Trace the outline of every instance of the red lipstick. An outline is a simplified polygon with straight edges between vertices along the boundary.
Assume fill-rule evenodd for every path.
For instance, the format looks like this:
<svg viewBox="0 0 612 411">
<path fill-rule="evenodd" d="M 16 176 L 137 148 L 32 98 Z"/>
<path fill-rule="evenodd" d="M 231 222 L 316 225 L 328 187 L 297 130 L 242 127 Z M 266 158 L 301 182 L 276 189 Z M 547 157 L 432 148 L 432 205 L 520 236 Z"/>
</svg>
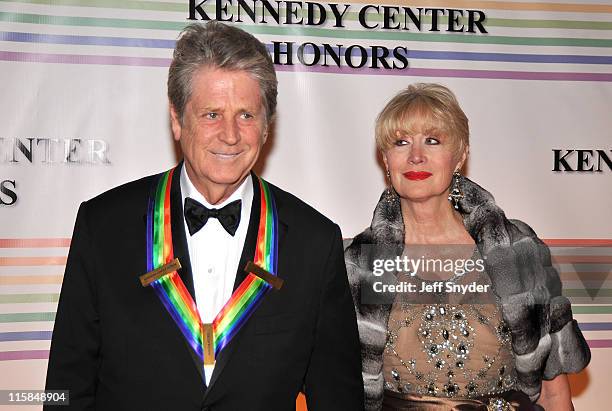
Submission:
<svg viewBox="0 0 612 411">
<path fill-rule="evenodd" d="M 406 178 L 410 180 L 416 180 L 414 181 L 423 180 L 429 178 L 433 174 L 425 171 L 410 171 L 403 174 L 405 178 Z"/>
</svg>

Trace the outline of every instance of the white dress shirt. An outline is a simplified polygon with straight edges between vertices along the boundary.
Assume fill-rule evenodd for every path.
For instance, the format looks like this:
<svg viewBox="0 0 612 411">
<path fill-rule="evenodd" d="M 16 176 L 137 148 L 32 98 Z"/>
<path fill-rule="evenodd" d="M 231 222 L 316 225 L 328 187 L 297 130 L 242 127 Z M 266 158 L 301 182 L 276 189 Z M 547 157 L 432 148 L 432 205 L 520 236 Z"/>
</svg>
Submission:
<svg viewBox="0 0 612 411">
<path fill-rule="evenodd" d="M 216 218 L 209 218 L 206 224 L 191 237 L 185 219 L 183 218 L 193 278 L 196 302 L 200 317 L 203 323 L 212 323 L 217 314 L 232 295 L 236 275 L 247 233 L 254 194 L 251 174 L 245 180 L 229 198 L 219 204 L 211 205 L 195 187 L 186 172 L 186 167 L 182 167 L 180 181 L 183 206 L 187 197 L 189 197 L 210 209 L 214 208 L 218 209 L 238 199 L 242 200 L 240 222 L 234 236 L 230 235 Z M 214 365 L 205 365 L 205 371 L 206 383 L 209 384 Z"/>
</svg>

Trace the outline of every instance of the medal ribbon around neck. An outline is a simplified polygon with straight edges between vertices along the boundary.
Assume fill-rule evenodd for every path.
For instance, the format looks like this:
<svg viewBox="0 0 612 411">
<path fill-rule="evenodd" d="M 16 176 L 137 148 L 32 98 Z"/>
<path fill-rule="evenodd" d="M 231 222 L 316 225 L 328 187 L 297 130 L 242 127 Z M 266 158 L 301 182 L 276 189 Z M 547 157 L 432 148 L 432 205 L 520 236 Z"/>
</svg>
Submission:
<svg viewBox="0 0 612 411">
<path fill-rule="evenodd" d="M 262 297 L 271 287 L 267 282 L 250 272 L 213 320 L 215 356 L 225 347 L 252 314 L 261 301 Z M 258 177 L 260 189 L 260 200 L 261 206 L 254 264 L 275 275 L 277 271 L 278 219 L 275 204 L 268 185 L 264 180 Z"/>
<path fill-rule="evenodd" d="M 147 268 L 150 273 L 174 260 L 172 240 L 170 202 L 170 190 L 175 169 L 171 169 L 163 174 L 153 187 L 148 206 L 147 219 Z M 172 271 L 150 283 L 166 309 L 197 356 L 204 362 L 205 343 L 202 323 L 195 302 L 176 271 Z M 250 272 L 213 320 L 212 329 L 214 353 L 215 358 L 238 332 L 255 310 L 265 294 L 271 287 L 266 281 Z M 278 218 L 274 200 L 267 182 L 257 176 L 260 189 L 261 208 L 254 263 L 263 269 L 275 275 L 277 270 L 278 240 Z"/>
</svg>

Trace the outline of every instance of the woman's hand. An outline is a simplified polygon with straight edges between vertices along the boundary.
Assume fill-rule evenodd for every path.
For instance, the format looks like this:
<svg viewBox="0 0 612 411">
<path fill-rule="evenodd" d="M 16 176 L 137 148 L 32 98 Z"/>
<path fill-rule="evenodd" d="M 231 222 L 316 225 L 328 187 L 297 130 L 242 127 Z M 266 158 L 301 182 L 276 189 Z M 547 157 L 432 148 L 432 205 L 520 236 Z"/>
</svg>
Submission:
<svg viewBox="0 0 612 411">
<path fill-rule="evenodd" d="M 542 383 L 541 394 L 537 402 L 537 404 L 543 407 L 547 411 L 573 411 L 574 409 L 571 399 L 571 393 L 568 379 L 566 374 L 561 374 L 549 381 L 543 379 Z"/>
</svg>

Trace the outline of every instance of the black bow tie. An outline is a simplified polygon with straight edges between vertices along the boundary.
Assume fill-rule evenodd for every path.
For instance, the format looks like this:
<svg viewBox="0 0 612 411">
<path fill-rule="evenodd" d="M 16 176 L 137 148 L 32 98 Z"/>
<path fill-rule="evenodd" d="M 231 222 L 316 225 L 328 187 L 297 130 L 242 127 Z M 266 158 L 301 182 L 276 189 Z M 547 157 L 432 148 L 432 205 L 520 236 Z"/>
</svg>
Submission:
<svg viewBox="0 0 612 411">
<path fill-rule="evenodd" d="M 217 218 L 226 231 L 233 237 L 239 225 L 241 213 L 241 200 L 234 201 L 219 209 L 209 209 L 200 203 L 189 197 L 185 199 L 184 214 L 189 232 L 192 236 L 197 232 L 205 225 L 209 218 Z"/>
</svg>

